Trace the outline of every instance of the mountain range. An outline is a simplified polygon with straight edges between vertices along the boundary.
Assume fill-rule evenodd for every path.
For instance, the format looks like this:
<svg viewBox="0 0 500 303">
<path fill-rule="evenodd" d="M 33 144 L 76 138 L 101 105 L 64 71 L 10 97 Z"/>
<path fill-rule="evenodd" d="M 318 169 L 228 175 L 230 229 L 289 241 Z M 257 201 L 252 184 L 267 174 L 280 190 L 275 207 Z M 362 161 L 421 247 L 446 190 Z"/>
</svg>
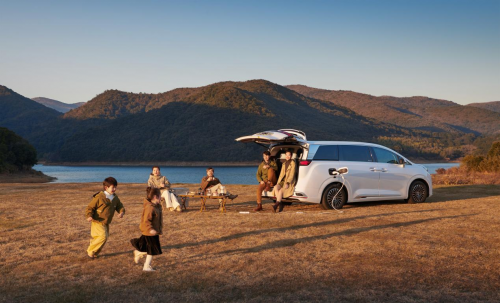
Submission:
<svg viewBox="0 0 500 303">
<path fill-rule="evenodd" d="M 425 97 L 410 97 L 402 98 L 387 96 L 378 97 L 349 91 L 338 91 L 313 88 L 302 85 L 289 85 L 288 88 L 308 97 L 329 101 L 337 105 L 346 107 L 361 115 L 396 125 L 435 132 L 443 132 L 485 134 L 494 134 L 500 132 L 500 112 L 494 110 L 495 106 L 498 110 L 499 104 L 492 104 L 463 106 L 450 101 L 436 99 Z"/>
<path fill-rule="evenodd" d="M 284 87 L 262 79 L 243 82 L 222 82 L 196 88 L 181 88 L 158 94 L 136 94 L 109 89 L 83 105 L 64 114 L 43 106 L 0 85 L 0 126 L 7 127 L 25 138 L 38 149 L 40 158 L 54 162 L 128 162 L 202 161 L 233 162 L 259 160 L 262 148 L 254 144 L 235 143 L 234 138 L 270 129 L 293 128 L 305 131 L 309 140 L 352 140 L 382 143 L 412 157 L 429 158 L 447 157 L 449 153 L 459 157 L 462 146 L 469 146 L 480 139 L 484 142 L 494 140 L 499 134 L 499 113 L 486 109 L 469 106 L 461 106 L 452 102 L 423 97 L 402 98 L 388 97 L 377 97 L 346 91 L 327 91 L 296 85 Z M 366 112 L 363 105 L 372 109 Z M 455 113 L 447 116 L 448 111 Z"/>
<path fill-rule="evenodd" d="M 468 104 L 467 106 L 477 107 L 480 108 L 500 113 L 500 101 L 492 101 L 492 102 L 474 103 Z"/>
<path fill-rule="evenodd" d="M 31 99 L 45 106 L 56 110 L 62 113 L 65 113 L 71 110 L 79 107 L 86 103 L 85 102 L 81 102 L 70 104 L 71 103 L 66 103 L 59 101 L 43 97 L 36 97 Z"/>
</svg>

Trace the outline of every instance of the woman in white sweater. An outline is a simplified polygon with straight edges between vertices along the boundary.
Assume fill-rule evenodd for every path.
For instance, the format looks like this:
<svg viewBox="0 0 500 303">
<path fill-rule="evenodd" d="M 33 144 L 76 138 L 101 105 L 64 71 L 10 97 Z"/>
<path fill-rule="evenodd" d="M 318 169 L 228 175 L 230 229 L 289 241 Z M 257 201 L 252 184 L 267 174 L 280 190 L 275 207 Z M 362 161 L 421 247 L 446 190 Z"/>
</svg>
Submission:
<svg viewBox="0 0 500 303">
<path fill-rule="evenodd" d="M 170 183 L 166 177 L 161 175 L 159 166 L 154 166 L 148 180 L 148 187 L 159 188 L 161 191 L 161 196 L 165 201 L 167 209 L 171 211 L 175 210 L 181 212 L 182 210 L 177 198 L 170 190 Z"/>
</svg>

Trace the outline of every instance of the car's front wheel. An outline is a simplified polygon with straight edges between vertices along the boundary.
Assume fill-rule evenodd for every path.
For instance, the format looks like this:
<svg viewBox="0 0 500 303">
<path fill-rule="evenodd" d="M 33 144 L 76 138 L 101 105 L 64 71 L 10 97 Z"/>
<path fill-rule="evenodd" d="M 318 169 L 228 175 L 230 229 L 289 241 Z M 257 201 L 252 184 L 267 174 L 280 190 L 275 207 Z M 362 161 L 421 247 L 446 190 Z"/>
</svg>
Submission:
<svg viewBox="0 0 500 303">
<path fill-rule="evenodd" d="M 414 181 L 410 186 L 408 199 L 405 200 L 410 204 L 426 202 L 425 201 L 428 195 L 428 192 L 427 187 L 424 182 L 420 181 Z"/>
<path fill-rule="evenodd" d="M 330 184 L 325 190 L 322 197 L 321 204 L 324 209 L 341 209 L 345 204 L 347 200 L 347 193 L 345 189 L 346 188 L 342 188 L 342 184 L 336 183 L 334 184 Z"/>
</svg>

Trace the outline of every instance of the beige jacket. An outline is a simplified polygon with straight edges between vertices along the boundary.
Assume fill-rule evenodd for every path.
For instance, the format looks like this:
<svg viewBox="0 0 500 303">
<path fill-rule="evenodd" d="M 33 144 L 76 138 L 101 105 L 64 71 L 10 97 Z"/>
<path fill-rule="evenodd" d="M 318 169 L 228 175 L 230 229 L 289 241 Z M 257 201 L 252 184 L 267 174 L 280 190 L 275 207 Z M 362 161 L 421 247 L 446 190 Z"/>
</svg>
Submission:
<svg viewBox="0 0 500 303">
<path fill-rule="evenodd" d="M 281 170 L 280 175 L 278 179 L 277 184 L 279 184 L 284 180 L 285 184 L 289 184 L 289 185 L 288 189 L 284 189 L 283 194 L 283 198 L 285 198 L 293 195 L 296 182 L 295 176 L 296 170 L 296 165 L 295 161 L 292 160 L 286 171 L 285 170 L 286 165 L 283 163 Z M 273 191 L 273 195 L 276 196 L 276 186 L 275 186 Z"/>
<path fill-rule="evenodd" d="M 148 182 L 148 186 L 154 188 L 159 188 L 161 191 L 162 194 L 164 191 L 169 189 L 171 185 L 169 181 L 166 177 L 161 175 L 159 176 L 155 176 L 151 174 L 149 177 Z M 165 187 L 162 187 L 161 184 L 164 183 Z"/>
</svg>

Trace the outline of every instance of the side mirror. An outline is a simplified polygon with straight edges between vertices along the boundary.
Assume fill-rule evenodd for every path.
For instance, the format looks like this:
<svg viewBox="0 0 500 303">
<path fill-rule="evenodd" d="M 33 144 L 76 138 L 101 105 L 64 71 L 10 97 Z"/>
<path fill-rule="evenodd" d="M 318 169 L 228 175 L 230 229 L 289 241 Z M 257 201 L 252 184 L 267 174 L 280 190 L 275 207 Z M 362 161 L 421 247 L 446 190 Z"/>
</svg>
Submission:
<svg viewBox="0 0 500 303">
<path fill-rule="evenodd" d="M 404 166 L 405 164 L 405 160 L 403 158 L 399 158 L 399 164 Z"/>
</svg>

